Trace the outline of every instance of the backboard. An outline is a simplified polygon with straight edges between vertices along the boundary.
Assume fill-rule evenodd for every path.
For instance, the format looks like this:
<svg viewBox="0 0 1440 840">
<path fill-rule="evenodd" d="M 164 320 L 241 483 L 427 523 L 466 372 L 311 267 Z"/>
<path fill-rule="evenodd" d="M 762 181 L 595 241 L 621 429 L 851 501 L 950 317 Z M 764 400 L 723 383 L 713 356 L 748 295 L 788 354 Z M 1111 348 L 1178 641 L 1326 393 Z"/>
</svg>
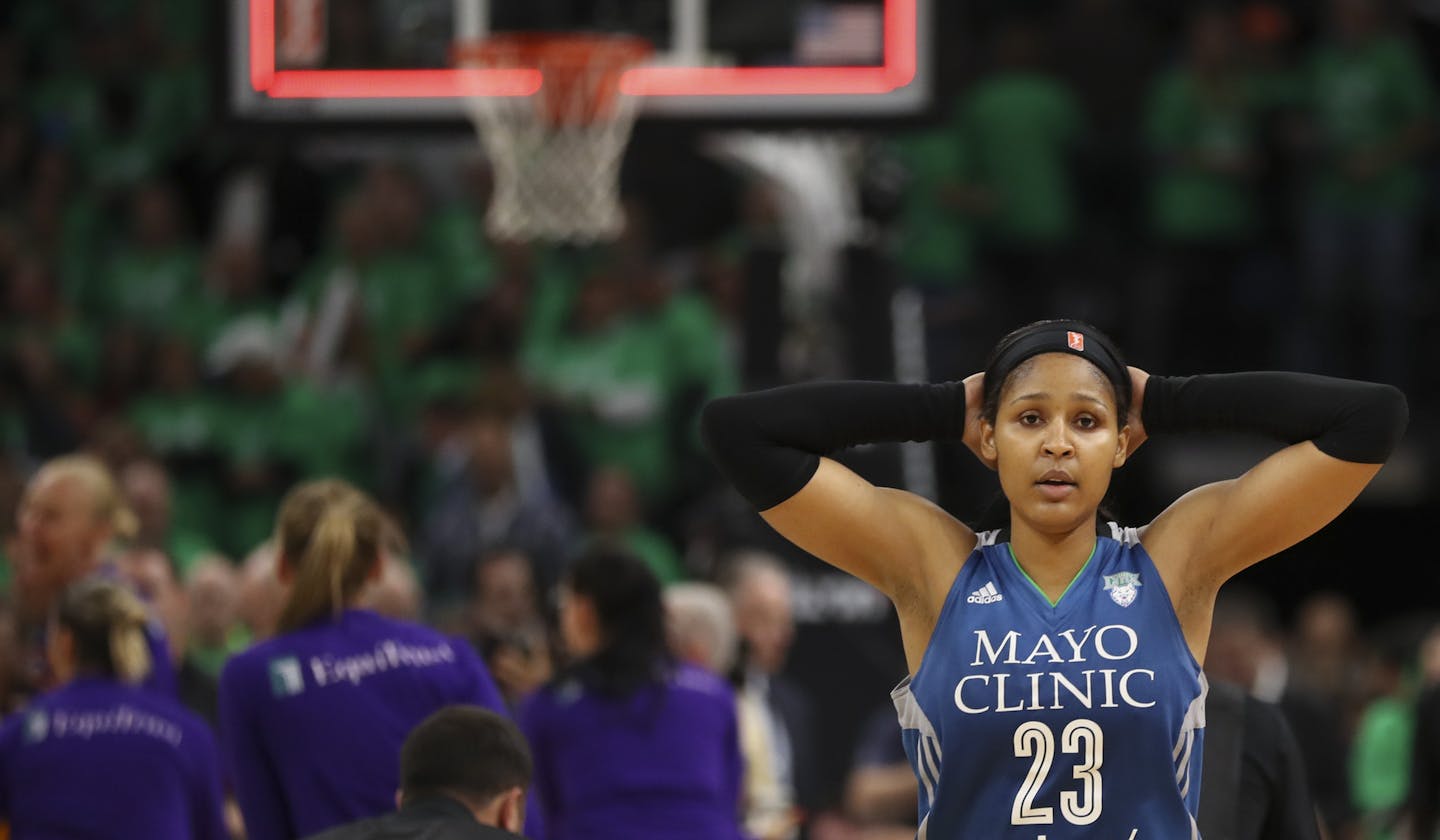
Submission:
<svg viewBox="0 0 1440 840">
<path fill-rule="evenodd" d="M 497 31 L 605 31 L 638 34 L 655 43 L 655 59 L 623 76 L 621 90 L 641 97 L 641 117 L 815 120 L 901 118 L 922 113 L 932 100 L 931 0 L 434 0 L 228 0 L 231 111 L 239 118 L 262 121 L 403 121 L 464 118 L 466 96 L 525 96 L 539 87 L 539 74 L 525 69 L 483 70 L 457 68 L 451 60 L 453 46 Z"/>
</svg>

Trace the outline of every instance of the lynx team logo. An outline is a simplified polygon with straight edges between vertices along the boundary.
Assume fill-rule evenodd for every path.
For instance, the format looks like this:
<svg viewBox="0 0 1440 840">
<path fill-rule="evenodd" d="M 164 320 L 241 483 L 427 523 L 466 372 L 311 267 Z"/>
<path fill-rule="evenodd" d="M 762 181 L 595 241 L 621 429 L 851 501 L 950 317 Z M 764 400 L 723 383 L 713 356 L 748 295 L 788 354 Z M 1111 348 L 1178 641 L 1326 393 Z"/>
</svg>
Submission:
<svg viewBox="0 0 1440 840">
<path fill-rule="evenodd" d="M 1122 572 L 1115 575 L 1103 575 L 1104 589 L 1109 592 L 1113 601 L 1122 607 L 1127 607 L 1136 599 L 1137 589 L 1141 584 L 1138 573 L 1130 572 Z"/>
</svg>

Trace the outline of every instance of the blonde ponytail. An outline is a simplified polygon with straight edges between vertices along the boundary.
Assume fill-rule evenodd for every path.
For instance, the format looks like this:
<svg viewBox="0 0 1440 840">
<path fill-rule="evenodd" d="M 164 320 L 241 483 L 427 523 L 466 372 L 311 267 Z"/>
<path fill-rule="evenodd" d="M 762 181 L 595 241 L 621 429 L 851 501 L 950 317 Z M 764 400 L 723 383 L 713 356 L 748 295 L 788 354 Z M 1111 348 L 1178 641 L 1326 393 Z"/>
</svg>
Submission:
<svg viewBox="0 0 1440 840">
<path fill-rule="evenodd" d="M 61 627 L 70 632 L 74 640 L 75 667 L 80 671 L 97 672 L 130 683 L 140 683 L 150 674 L 152 663 L 146 631 L 150 618 L 147 608 L 132 592 L 116 582 L 91 577 L 67 588 L 59 604 L 57 619 Z"/>
<path fill-rule="evenodd" d="M 110 628 L 109 642 L 111 663 L 116 677 L 127 683 L 140 683 L 148 676 L 152 665 L 146 630 L 149 617 L 144 607 L 135 597 L 120 589 L 116 589 L 113 619 Z"/>
<path fill-rule="evenodd" d="M 278 542 L 292 575 L 289 596 L 279 618 L 278 630 L 288 632 L 325 617 L 338 615 L 358 594 L 379 557 L 386 530 L 385 520 L 377 505 L 364 494 L 346 483 L 335 480 L 318 480 L 299 485 L 283 500 L 278 520 Z"/>
</svg>

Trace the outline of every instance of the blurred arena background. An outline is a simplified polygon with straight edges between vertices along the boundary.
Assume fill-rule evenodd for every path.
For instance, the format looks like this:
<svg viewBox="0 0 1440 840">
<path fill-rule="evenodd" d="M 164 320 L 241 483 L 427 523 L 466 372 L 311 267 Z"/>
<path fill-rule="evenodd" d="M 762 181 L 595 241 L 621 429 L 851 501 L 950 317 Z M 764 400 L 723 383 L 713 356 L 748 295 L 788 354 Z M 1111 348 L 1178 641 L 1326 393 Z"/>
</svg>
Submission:
<svg viewBox="0 0 1440 840">
<path fill-rule="evenodd" d="M 1136 366 L 1168 374 L 1273 367 L 1390 381 L 1409 393 L 1413 421 L 1400 453 L 1353 508 L 1318 536 L 1238 577 L 1293 671 L 1322 682 L 1349 750 L 1371 704 L 1440 676 L 1425 659 L 1440 577 L 1427 555 L 1436 502 L 1440 162 L 1435 135 L 1440 70 L 1440 4 L 1424 1 L 1145 3 L 1122 0 L 530 0 L 13 0 L 0 9 L 0 338 L 0 502 L 7 620 L 23 614 L 24 588 L 15 584 L 15 510 L 27 478 L 46 458 L 89 450 L 114 468 L 141 523 L 140 544 L 167 553 L 194 604 L 233 605 L 191 621 L 192 656 L 212 675 L 227 654 L 264 633 L 264 551 L 278 498 L 301 478 L 339 474 L 370 490 L 405 528 L 414 588 L 397 583 L 397 609 L 484 641 L 501 635 L 474 568 L 496 548 L 514 549 L 542 597 L 572 552 L 596 539 L 621 540 L 669 581 L 711 581 L 735 551 L 768 552 L 788 568 L 795 635 L 778 653 L 784 674 L 809 697 L 816 736 L 802 799 L 812 810 L 860 825 L 845 795 L 867 725 L 905 671 L 891 609 L 877 593 L 783 544 L 717 477 L 697 444 L 695 413 L 708 396 L 818 377 L 916 380 L 966 376 L 998 336 L 1033 317 L 1085 317 L 1115 336 Z M 627 222 L 616 237 L 581 242 L 493 236 L 485 221 L 498 174 L 472 118 L 498 84 L 456 70 L 455 44 L 515 31 L 631 33 L 655 45 L 654 62 L 622 84 L 641 94 L 615 186 Z M 1240 472 L 1266 450 L 1248 439 L 1151 440 L 1118 476 L 1112 508 L 1123 522 L 1142 522 L 1188 487 Z M 922 491 L 965 520 L 977 518 L 998 488 L 959 443 L 854 449 L 842 459 L 875 481 Z M 1364 818 L 1388 803 L 1331 778 L 1337 824 L 1368 838 Z M 23 691 L 18 664 L 6 662 L 5 690 Z"/>
</svg>

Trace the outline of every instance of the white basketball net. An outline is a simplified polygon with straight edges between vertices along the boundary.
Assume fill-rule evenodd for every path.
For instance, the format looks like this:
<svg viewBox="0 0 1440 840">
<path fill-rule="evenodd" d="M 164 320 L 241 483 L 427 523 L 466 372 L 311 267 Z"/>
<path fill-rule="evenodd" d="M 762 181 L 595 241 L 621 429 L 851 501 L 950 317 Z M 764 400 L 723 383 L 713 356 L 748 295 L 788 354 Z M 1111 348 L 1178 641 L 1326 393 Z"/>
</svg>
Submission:
<svg viewBox="0 0 1440 840">
<path fill-rule="evenodd" d="M 547 81 L 531 96 L 469 96 L 468 111 L 492 167 L 495 189 L 486 216 L 486 229 L 497 239 L 518 241 L 541 240 L 583 243 L 615 239 L 622 231 L 626 218 L 620 202 L 619 178 L 622 158 L 636 115 L 637 99 L 618 91 L 618 75 L 637 61 L 632 41 L 616 39 L 613 47 L 597 37 L 587 59 L 578 67 L 573 53 L 548 60 L 546 51 L 511 47 L 504 41 L 486 42 L 483 49 L 464 55 L 461 66 L 479 69 L 537 66 Z M 566 78 L 565 84 L 553 84 L 556 78 Z"/>
</svg>

